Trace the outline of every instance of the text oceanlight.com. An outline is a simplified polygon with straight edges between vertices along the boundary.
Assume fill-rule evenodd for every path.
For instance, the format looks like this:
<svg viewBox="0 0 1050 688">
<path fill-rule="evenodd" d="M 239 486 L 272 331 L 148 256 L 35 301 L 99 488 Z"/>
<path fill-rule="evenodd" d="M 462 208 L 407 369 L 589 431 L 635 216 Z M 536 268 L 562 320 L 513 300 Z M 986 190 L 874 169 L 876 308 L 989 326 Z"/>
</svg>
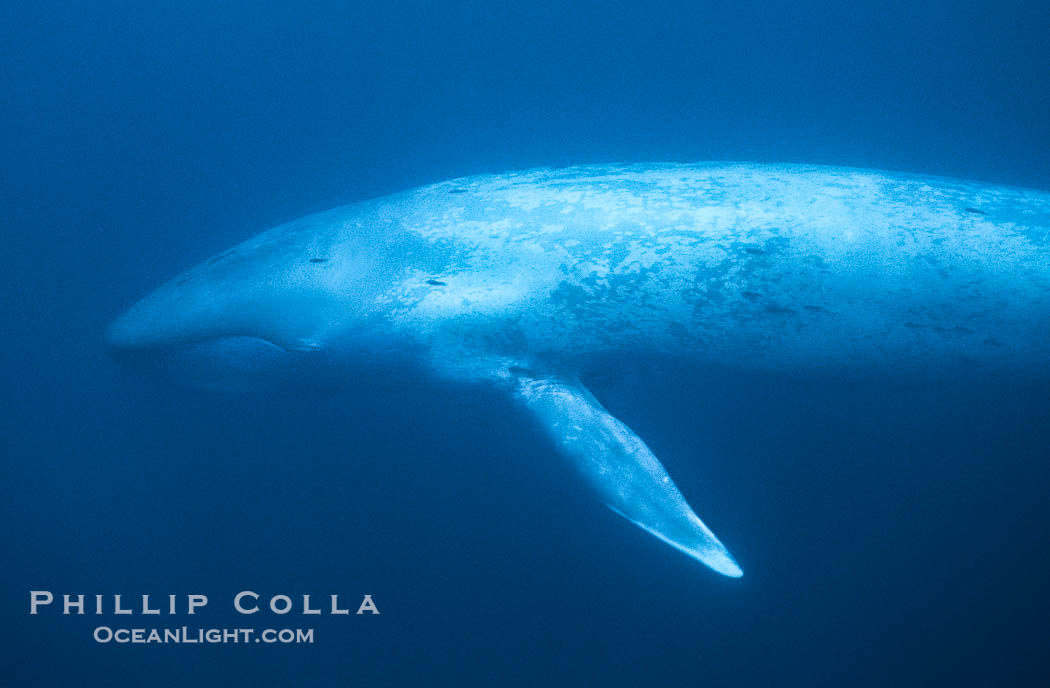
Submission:
<svg viewBox="0 0 1050 688">
<path fill-rule="evenodd" d="M 94 641 L 101 643 L 163 644 L 171 643 L 184 644 L 210 643 L 215 644 L 261 642 L 271 644 L 275 643 L 288 644 L 308 644 L 314 642 L 314 628 L 300 629 L 264 629 L 258 633 L 255 628 L 189 628 L 185 626 L 178 628 L 149 629 L 143 628 L 111 628 L 107 626 L 99 626 L 93 632 Z"/>
</svg>

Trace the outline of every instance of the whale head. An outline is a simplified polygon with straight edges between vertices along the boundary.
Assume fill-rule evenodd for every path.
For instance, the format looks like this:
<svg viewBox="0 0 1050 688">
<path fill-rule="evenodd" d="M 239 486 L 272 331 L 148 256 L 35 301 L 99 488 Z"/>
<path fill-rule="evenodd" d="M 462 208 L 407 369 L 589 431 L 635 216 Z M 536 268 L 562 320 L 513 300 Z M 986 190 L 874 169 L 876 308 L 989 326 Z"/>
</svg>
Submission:
<svg viewBox="0 0 1050 688">
<path fill-rule="evenodd" d="M 339 338 L 339 353 L 354 352 L 369 355 L 377 320 L 372 305 L 391 282 L 375 244 L 364 232 L 349 231 L 343 219 L 331 212 L 279 227 L 207 260 L 153 290 L 114 321 L 105 334 L 110 354 L 123 365 L 194 386 L 237 390 L 246 384 L 300 377 L 312 364 L 325 359 L 333 339 Z"/>
</svg>

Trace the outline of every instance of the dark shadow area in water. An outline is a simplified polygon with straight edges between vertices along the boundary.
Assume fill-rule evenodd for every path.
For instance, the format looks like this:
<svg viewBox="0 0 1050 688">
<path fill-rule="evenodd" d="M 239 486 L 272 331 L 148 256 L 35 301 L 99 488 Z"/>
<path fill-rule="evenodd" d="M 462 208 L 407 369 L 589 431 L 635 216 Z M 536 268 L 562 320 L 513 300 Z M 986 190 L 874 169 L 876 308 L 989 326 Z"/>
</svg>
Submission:
<svg viewBox="0 0 1050 688">
<path fill-rule="evenodd" d="M 20 554 L 4 578 L 56 591 L 141 593 L 202 592 L 209 595 L 208 625 L 249 625 L 229 610 L 231 594 L 246 588 L 262 593 L 376 595 L 381 617 L 271 617 L 249 622 L 317 628 L 314 648 L 114 648 L 117 658 L 91 643 L 91 617 L 51 619 L 5 641 L 15 650 L 49 644 L 76 660 L 86 684 L 112 674 L 115 660 L 128 677 L 166 685 L 219 679 L 330 682 L 335 675 L 366 683 L 424 680 L 534 684 L 551 679 L 604 683 L 670 682 L 687 671 L 703 671 L 705 685 L 793 682 L 882 684 L 898 678 L 961 682 L 1032 677 L 1042 651 L 1039 631 L 1048 605 L 1041 572 L 1047 570 L 1045 486 L 1050 475 L 1045 459 L 1050 405 L 1035 387 L 806 384 L 773 376 L 692 377 L 682 374 L 645 385 L 607 380 L 593 386 L 597 395 L 651 445 L 703 518 L 728 545 L 746 571 L 739 582 L 719 577 L 622 520 L 592 499 L 520 411 L 494 391 L 409 381 L 359 387 L 351 393 L 294 391 L 253 397 L 166 390 L 132 378 L 120 380 L 109 422 L 66 430 L 80 437 L 76 460 L 39 449 L 49 438 L 24 438 L 14 455 L 43 457 L 39 465 L 14 467 L 18 496 L 7 506 L 8 544 Z M 64 668 L 16 664 L 16 677 L 59 680 Z M 9 600 L 11 616 L 22 615 L 21 601 Z"/>
</svg>

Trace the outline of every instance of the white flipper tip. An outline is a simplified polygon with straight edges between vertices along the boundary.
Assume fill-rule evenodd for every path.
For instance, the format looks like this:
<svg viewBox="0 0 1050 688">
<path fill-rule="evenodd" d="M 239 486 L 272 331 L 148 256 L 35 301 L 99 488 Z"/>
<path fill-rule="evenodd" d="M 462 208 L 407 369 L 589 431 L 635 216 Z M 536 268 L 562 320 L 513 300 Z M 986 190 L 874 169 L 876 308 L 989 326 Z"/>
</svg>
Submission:
<svg viewBox="0 0 1050 688">
<path fill-rule="evenodd" d="M 738 578 L 743 576 L 743 571 L 728 552 L 719 552 L 715 553 L 709 553 L 699 558 L 701 562 L 720 574 L 733 578 Z"/>
<path fill-rule="evenodd" d="M 609 504 L 605 504 L 611 510 L 667 544 L 697 560 L 717 573 L 733 578 L 739 578 L 743 576 L 743 571 L 726 548 L 695 514 L 690 514 L 690 520 L 695 529 L 694 534 L 699 536 L 699 542 L 691 546 L 672 539 L 660 531 L 629 517 L 620 510 Z"/>
<path fill-rule="evenodd" d="M 674 541 L 664 536 L 660 533 L 641 524 L 636 524 L 673 547 L 699 561 L 716 572 L 731 578 L 738 578 L 743 576 L 742 570 L 725 547 L 713 535 L 699 546 L 690 547 Z"/>
</svg>

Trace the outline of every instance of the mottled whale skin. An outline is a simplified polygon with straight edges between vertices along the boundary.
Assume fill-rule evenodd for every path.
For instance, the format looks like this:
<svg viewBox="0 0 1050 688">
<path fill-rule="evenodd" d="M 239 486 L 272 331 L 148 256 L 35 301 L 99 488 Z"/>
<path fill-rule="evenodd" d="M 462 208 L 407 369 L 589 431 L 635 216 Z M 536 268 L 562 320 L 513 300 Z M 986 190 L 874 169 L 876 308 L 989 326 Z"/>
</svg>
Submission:
<svg viewBox="0 0 1050 688">
<path fill-rule="evenodd" d="M 603 408 L 579 380 L 604 356 L 663 357 L 701 367 L 811 371 L 829 370 L 898 375 L 1007 375 L 1047 377 L 1050 363 L 1050 196 L 1048 192 L 949 179 L 830 167 L 744 164 L 593 165 L 480 176 L 444 182 L 320 213 L 274 228 L 182 274 L 146 297 L 113 324 L 107 337 L 114 350 L 162 356 L 184 351 L 237 365 L 239 358 L 277 366 L 305 361 L 337 371 L 358 365 L 382 368 L 392 376 L 427 371 L 437 376 L 498 385 L 521 402 L 609 506 L 658 537 L 727 576 L 742 575 L 731 556 L 691 509 L 644 442 Z"/>
</svg>

